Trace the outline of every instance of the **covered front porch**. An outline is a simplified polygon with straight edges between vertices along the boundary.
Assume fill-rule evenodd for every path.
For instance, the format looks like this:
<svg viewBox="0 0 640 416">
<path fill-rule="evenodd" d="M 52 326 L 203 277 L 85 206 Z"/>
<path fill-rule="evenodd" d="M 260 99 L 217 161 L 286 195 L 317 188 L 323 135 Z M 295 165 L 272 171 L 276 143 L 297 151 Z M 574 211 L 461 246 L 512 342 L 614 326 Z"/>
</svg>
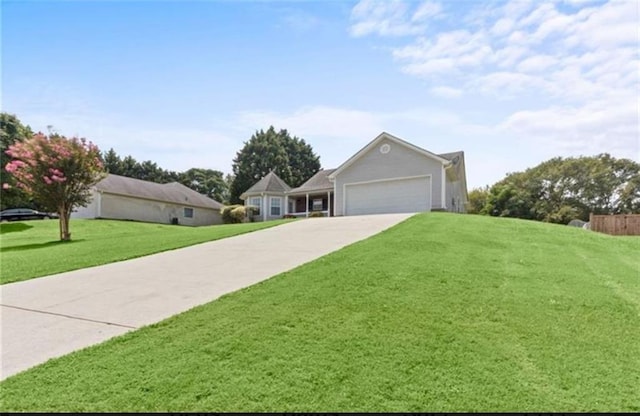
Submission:
<svg viewBox="0 0 640 416">
<path fill-rule="evenodd" d="M 285 196 L 285 215 L 290 215 L 300 217 L 318 216 L 322 213 L 322 216 L 334 216 L 334 194 L 332 190 L 325 191 L 318 191 L 302 193 L 289 194 Z"/>
</svg>

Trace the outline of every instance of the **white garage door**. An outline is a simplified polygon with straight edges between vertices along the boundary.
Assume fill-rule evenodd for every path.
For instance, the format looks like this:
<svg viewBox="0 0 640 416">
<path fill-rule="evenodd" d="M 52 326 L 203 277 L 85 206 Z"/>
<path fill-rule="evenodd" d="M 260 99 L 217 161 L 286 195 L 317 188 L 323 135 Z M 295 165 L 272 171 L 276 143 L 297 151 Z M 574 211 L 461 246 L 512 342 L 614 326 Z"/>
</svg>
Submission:
<svg viewBox="0 0 640 416">
<path fill-rule="evenodd" d="M 386 213 L 405 213 L 429 211 L 431 207 L 431 177 L 424 177 L 393 179 L 364 183 L 346 184 L 345 189 L 345 215 L 381 214 Z"/>
</svg>

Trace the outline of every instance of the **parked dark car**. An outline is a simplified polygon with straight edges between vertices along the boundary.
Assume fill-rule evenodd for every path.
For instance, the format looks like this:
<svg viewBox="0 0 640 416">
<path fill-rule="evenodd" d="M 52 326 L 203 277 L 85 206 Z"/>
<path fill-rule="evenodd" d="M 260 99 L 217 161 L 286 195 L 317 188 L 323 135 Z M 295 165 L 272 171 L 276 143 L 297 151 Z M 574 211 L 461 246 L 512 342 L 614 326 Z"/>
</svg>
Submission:
<svg viewBox="0 0 640 416">
<path fill-rule="evenodd" d="M 49 219 L 60 218 L 57 214 L 53 213 L 49 213 L 37 211 L 32 209 L 24 208 L 16 208 L 12 209 L 8 209 L 0 212 L 0 221 L 18 221 L 38 219 Z"/>
</svg>

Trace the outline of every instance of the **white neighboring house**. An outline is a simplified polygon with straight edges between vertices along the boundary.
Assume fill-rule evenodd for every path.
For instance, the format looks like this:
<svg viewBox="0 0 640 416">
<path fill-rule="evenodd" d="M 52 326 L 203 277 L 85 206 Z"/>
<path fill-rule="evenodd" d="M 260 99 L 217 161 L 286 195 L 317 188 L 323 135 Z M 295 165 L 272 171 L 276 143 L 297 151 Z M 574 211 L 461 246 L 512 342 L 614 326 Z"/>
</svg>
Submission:
<svg viewBox="0 0 640 416">
<path fill-rule="evenodd" d="M 280 218 L 284 215 L 307 216 L 320 213 L 324 216 L 332 216 L 435 211 L 444 211 L 464 213 L 468 202 L 464 153 L 460 151 L 451 153 L 435 154 L 387 133 L 383 132 L 363 148 L 336 169 L 320 170 L 300 187 L 292 189 L 272 171 L 240 196 L 247 205 L 259 206 L 260 214 L 255 219 L 266 220 Z"/>
<path fill-rule="evenodd" d="M 87 207 L 79 207 L 71 214 L 72 218 L 95 218 L 127 220 L 168 224 L 177 223 L 182 225 L 197 226 L 221 224 L 222 220 L 221 214 L 222 204 L 179 183 L 175 182 L 161 184 L 110 174 L 92 188 L 93 197 Z"/>
</svg>

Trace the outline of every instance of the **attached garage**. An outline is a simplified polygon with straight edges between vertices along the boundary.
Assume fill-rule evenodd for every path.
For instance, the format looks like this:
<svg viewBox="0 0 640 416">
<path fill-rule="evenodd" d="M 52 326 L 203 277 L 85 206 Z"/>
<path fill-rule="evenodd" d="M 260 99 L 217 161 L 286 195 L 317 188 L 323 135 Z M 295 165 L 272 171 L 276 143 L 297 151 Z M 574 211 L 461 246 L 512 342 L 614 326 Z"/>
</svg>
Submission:
<svg viewBox="0 0 640 416">
<path fill-rule="evenodd" d="M 344 184 L 344 215 L 357 215 L 391 213 L 405 213 L 431 211 L 431 176 L 425 175 L 416 177 L 380 179 L 381 180 Z"/>
</svg>

